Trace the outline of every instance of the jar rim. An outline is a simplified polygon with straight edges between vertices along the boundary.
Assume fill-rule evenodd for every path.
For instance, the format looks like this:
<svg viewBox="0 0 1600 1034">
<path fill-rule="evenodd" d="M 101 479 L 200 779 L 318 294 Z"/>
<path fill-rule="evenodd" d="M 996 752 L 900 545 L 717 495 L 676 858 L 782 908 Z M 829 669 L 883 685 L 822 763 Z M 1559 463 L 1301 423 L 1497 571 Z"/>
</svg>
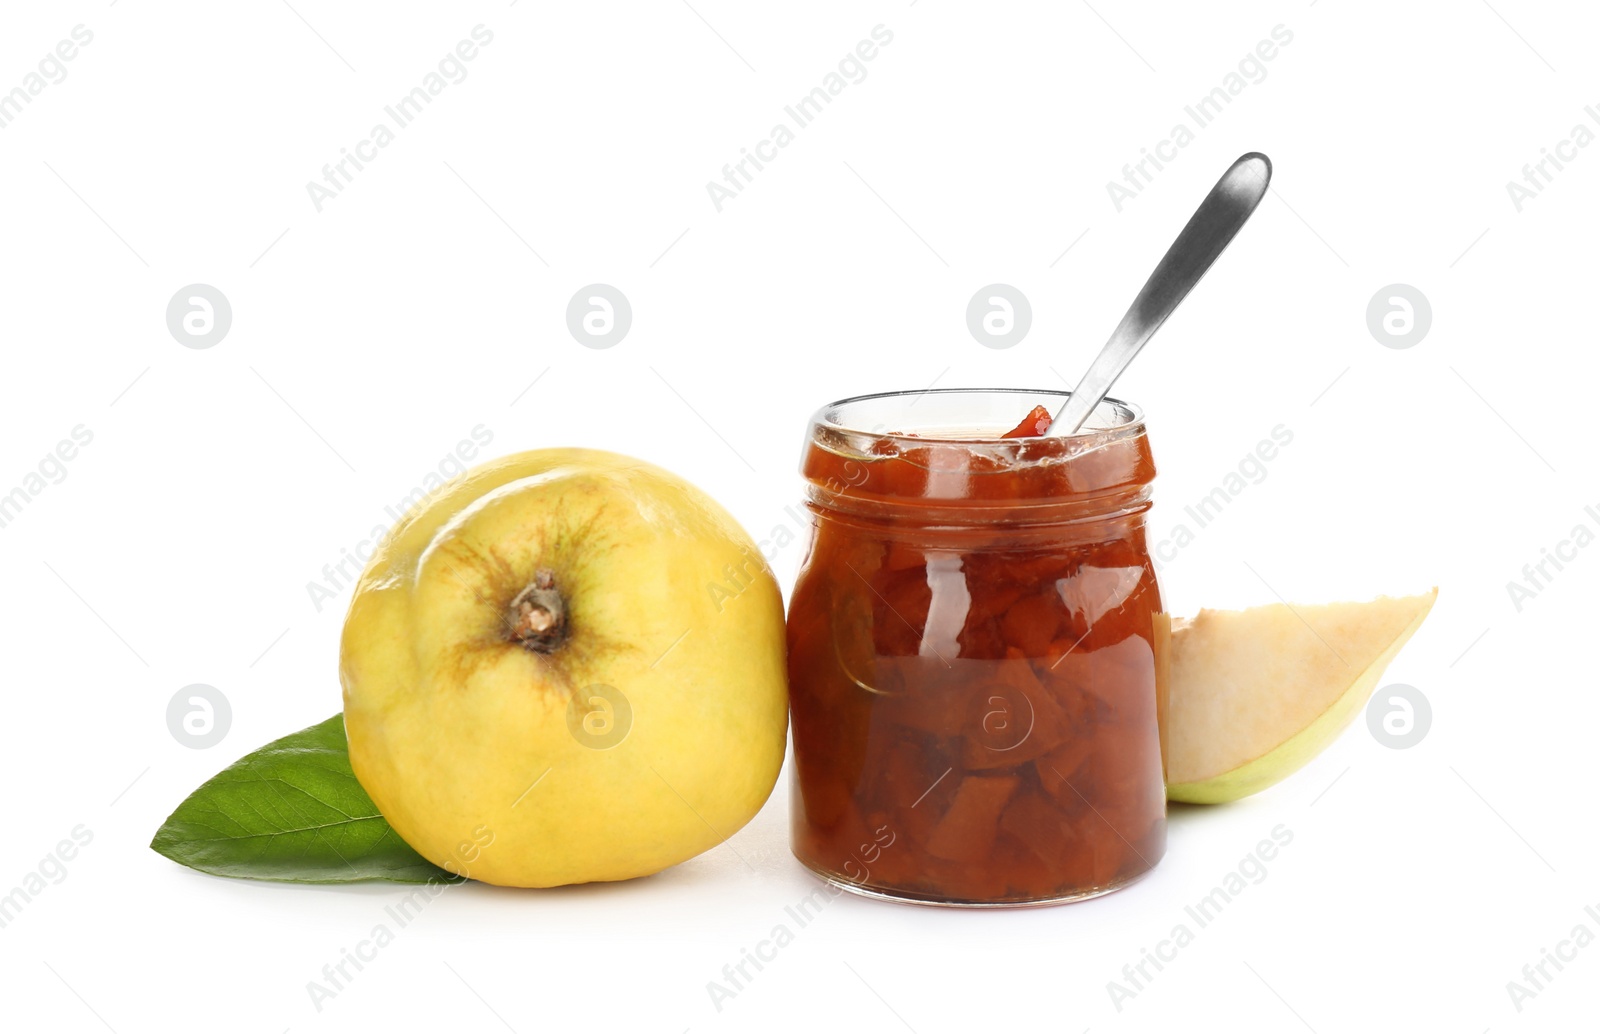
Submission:
<svg viewBox="0 0 1600 1034">
<path fill-rule="evenodd" d="M 834 401 L 819 408 L 812 417 L 813 428 L 823 428 L 845 435 L 864 435 L 879 439 L 924 444 L 993 444 L 998 440 L 994 434 L 920 434 L 907 430 L 856 426 L 860 422 L 843 419 L 840 411 L 846 407 L 898 399 L 908 400 L 907 410 L 923 398 L 961 396 L 983 397 L 1006 396 L 1025 397 L 1055 412 L 1074 394 L 1069 390 L 1007 388 L 930 388 L 862 394 Z M 1097 439 L 1113 440 L 1144 431 L 1144 413 L 1138 405 L 1106 396 L 1095 408 L 1082 428 L 1070 435 L 1029 436 L 1008 441 L 1028 443 L 1060 438 L 1078 444 Z M 1012 424 L 1021 419 L 1032 406 L 1024 404 Z"/>
</svg>

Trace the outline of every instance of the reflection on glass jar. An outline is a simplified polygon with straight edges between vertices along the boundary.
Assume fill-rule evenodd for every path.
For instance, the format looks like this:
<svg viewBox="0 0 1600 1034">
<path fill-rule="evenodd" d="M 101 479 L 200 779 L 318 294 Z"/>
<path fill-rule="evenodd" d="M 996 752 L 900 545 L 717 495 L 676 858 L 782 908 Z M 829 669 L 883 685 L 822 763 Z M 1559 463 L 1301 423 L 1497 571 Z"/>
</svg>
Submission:
<svg viewBox="0 0 1600 1034">
<path fill-rule="evenodd" d="M 1113 890 L 1150 870 L 1165 849 L 1165 800 L 1158 728 L 1160 642 L 1167 628 L 1143 530 L 1155 472 L 1142 419 L 1133 407 L 1107 399 L 1079 434 L 1066 438 L 998 438 L 1037 403 L 1056 410 L 1065 393 L 955 390 L 870 396 L 827 405 L 813 420 L 802 463 L 814 525 L 811 548 L 792 595 L 789 617 L 789 670 L 796 771 L 793 787 L 793 851 L 813 872 L 847 889 L 888 897 L 943 904 L 1004 905 L 1072 900 Z"/>
</svg>

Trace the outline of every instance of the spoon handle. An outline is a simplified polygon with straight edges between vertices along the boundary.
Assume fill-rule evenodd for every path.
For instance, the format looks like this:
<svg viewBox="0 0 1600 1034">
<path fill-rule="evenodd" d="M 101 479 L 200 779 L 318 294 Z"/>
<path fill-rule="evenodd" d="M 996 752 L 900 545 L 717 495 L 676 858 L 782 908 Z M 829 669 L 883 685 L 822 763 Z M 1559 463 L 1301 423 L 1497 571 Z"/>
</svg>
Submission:
<svg viewBox="0 0 1600 1034">
<path fill-rule="evenodd" d="M 1115 381 L 1154 333 L 1177 308 L 1238 233 L 1264 196 L 1271 177 L 1271 161 L 1263 154 L 1251 152 L 1238 159 L 1213 187 L 1161 260 L 1100 353 L 1056 415 L 1046 435 L 1070 435 L 1078 430 L 1106 395 Z"/>
</svg>

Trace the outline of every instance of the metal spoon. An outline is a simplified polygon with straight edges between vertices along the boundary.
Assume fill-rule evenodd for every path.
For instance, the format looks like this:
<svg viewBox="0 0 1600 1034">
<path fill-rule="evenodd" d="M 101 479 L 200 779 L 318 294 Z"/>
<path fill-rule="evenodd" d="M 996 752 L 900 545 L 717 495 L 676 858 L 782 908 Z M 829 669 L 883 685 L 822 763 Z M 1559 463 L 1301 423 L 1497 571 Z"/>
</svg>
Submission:
<svg viewBox="0 0 1600 1034">
<path fill-rule="evenodd" d="M 1271 162 L 1265 155 L 1253 152 L 1240 157 L 1218 181 L 1170 247 L 1107 342 L 1044 434 L 1055 436 L 1071 435 L 1082 426 L 1135 356 L 1174 311 L 1232 241 L 1263 198 L 1271 177 Z"/>
</svg>

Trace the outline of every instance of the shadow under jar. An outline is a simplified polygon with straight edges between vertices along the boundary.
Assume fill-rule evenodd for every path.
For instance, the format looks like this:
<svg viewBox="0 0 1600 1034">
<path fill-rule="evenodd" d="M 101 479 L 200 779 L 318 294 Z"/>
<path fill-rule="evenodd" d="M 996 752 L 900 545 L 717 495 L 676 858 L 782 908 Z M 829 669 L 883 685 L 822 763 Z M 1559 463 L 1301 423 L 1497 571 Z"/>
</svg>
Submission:
<svg viewBox="0 0 1600 1034">
<path fill-rule="evenodd" d="M 1139 410 L 1108 398 L 1079 433 L 1066 438 L 999 438 L 1037 404 L 1055 412 L 1067 392 L 944 390 L 866 396 L 826 405 L 813 419 L 801 466 L 814 519 L 811 546 L 792 595 L 787 621 L 795 770 L 792 788 L 793 851 L 800 861 L 828 882 L 872 896 L 946 905 L 1001 906 L 1071 901 L 1114 890 L 1147 872 L 1165 852 L 1165 798 L 1158 715 L 1163 706 L 1166 621 L 1143 529 L 1155 471 Z"/>
</svg>

